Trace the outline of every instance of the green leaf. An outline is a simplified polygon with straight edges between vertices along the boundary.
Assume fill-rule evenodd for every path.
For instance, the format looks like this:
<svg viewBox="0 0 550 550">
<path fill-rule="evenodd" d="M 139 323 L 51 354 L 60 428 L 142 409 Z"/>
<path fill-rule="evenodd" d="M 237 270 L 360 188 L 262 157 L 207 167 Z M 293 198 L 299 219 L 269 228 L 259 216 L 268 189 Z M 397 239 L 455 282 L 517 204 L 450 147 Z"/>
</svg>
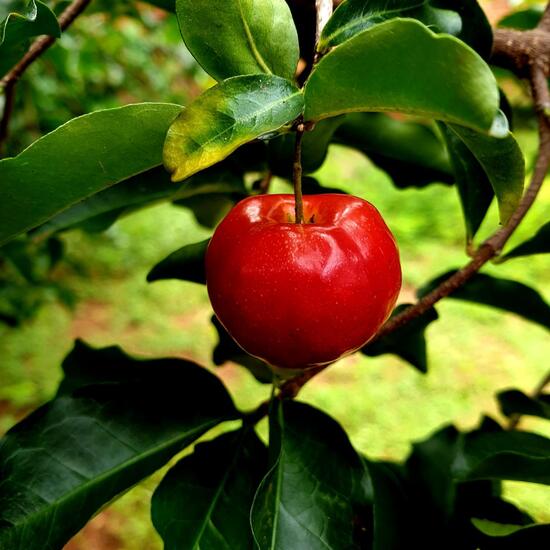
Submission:
<svg viewBox="0 0 550 550">
<path fill-rule="evenodd" d="M 189 50 L 202 67 L 211 75 L 219 81 L 229 77 L 260 73 L 273 74 L 293 80 L 299 57 L 298 36 L 289 7 L 284 0 L 225 0 L 216 4 L 214 12 L 211 0 L 176 0 L 176 11 L 182 36 Z"/>
<path fill-rule="evenodd" d="M 374 539 L 373 550 L 400 550 L 411 546 L 411 535 L 409 525 L 411 504 L 406 485 L 396 465 L 379 462 L 365 461 L 373 485 L 374 503 Z"/>
<path fill-rule="evenodd" d="M 550 484 L 550 439 L 532 433 L 508 431 L 498 431 L 490 433 L 477 430 L 465 435 L 461 452 L 457 454 L 453 467 L 454 476 L 461 480 L 489 479 L 500 480 L 511 480 L 545 484 Z"/>
<path fill-rule="evenodd" d="M 163 539 L 166 549 L 200 548 L 226 550 L 247 550 L 253 548 L 253 541 L 249 515 L 254 495 L 258 485 L 267 470 L 267 450 L 252 428 L 246 428 L 220 436 L 214 440 L 196 446 L 193 454 L 184 458 L 168 472 L 153 495 L 151 512 L 153 523 Z"/>
<path fill-rule="evenodd" d="M 541 227 L 534 236 L 517 246 L 505 255 L 500 258 L 502 259 L 507 259 L 531 255 L 535 254 L 550 253 L 550 221 Z"/>
<path fill-rule="evenodd" d="M 506 16 L 498 22 L 498 27 L 511 28 L 522 30 L 527 30 L 534 29 L 539 23 L 544 10 L 544 5 L 533 5 L 524 10 L 517 11 Z"/>
<path fill-rule="evenodd" d="M 478 273 L 464 285 L 449 295 L 449 298 L 458 299 L 491 306 L 514 313 L 548 328 L 550 327 L 550 307 L 544 300 L 539 293 L 524 284 L 510 280 L 497 278 L 484 274 Z M 456 271 L 450 271 L 429 282 L 418 291 L 418 296 L 421 297 L 425 295 L 451 276 Z"/>
<path fill-rule="evenodd" d="M 498 393 L 497 397 L 502 414 L 508 417 L 519 415 L 524 415 L 535 416 L 550 420 L 550 394 L 542 394 L 536 397 L 531 397 L 516 389 L 503 391 Z"/>
<path fill-rule="evenodd" d="M 411 186 L 422 187 L 434 182 L 453 183 L 453 174 L 448 155 L 443 143 L 431 126 L 416 122 L 398 120 L 382 113 L 354 113 L 348 115 L 336 131 L 334 141 L 359 150 L 369 157 L 373 163 L 387 172 L 397 187 L 404 188 Z"/>
<path fill-rule="evenodd" d="M 198 223 L 203 226 L 210 229 L 214 229 L 229 212 L 238 201 L 246 197 L 247 193 L 240 194 L 240 195 L 228 193 L 211 193 L 206 195 L 205 194 L 197 195 L 184 199 L 180 199 L 173 202 L 178 206 L 190 209 Z"/>
<path fill-rule="evenodd" d="M 517 142 L 510 132 L 503 140 L 491 137 L 458 125 L 448 125 L 449 130 L 458 136 L 479 163 L 486 175 L 493 189 L 497 199 L 500 215 L 500 220 L 503 225 L 507 222 L 519 203 L 522 197 L 525 174 L 525 160 Z"/>
<path fill-rule="evenodd" d="M 0 244 L 21 233 L 39 225 L 65 209 L 123 180 L 161 164 L 162 145 L 167 129 L 182 107 L 170 104 L 144 103 L 95 112 L 72 120 L 38 140 L 16 157 L 0 161 Z"/>
<path fill-rule="evenodd" d="M 498 136 L 505 135 L 504 129 L 492 125 L 498 113 L 499 95 L 496 81 L 490 69 L 478 55 L 462 42 L 451 36 L 435 34 L 419 22 L 407 19 L 394 19 L 364 30 L 322 58 L 305 85 L 305 120 L 318 120 L 353 111 L 389 111 L 409 113 L 455 123 L 484 132 L 494 131 Z"/>
<path fill-rule="evenodd" d="M 245 192 L 242 176 L 226 163 L 222 163 L 199 173 L 187 179 L 179 185 L 174 185 L 165 169 L 161 166 L 152 169 L 130 178 L 87 198 L 57 215 L 35 230 L 33 235 L 42 235 L 77 227 L 88 229 L 90 224 L 97 225 L 97 230 L 101 231 L 107 228 L 122 215 L 162 201 L 174 201 L 221 192 Z"/>
<path fill-rule="evenodd" d="M 478 457 L 464 453 L 465 442 L 469 435 L 460 432 L 453 426 L 446 426 L 424 440 L 413 445 L 413 449 L 405 464 L 404 472 L 395 472 L 406 494 L 406 499 L 394 500 L 393 508 L 404 508 L 407 524 L 402 521 L 402 530 L 411 530 L 409 537 L 414 541 L 419 540 L 418 546 L 429 548 L 444 548 L 453 540 L 452 548 L 460 549 L 469 548 L 479 548 L 481 538 L 471 524 L 471 517 L 479 517 L 493 521 L 524 524 L 532 522 L 532 518 L 501 498 L 501 480 L 485 479 L 468 480 L 467 473 L 480 462 Z M 495 422 L 487 418 L 475 432 L 482 437 L 486 434 L 503 433 L 502 428 Z M 426 517 L 430 518 L 430 529 L 426 530 Z M 465 466 L 465 470 L 457 476 L 460 466 Z"/>
<path fill-rule="evenodd" d="M 42 2 L 38 0 L 31 0 L 27 2 L 20 0 L 5 0 L 0 7 L 0 77 L 9 71 L 25 53 L 29 39 L 39 35 L 48 35 L 56 37 L 61 36 L 61 30 L 54 13 Z"/>
<path fill-rule="evenodd" d="M 476 528 L 485 534 L 494 537 L 499 536 L 506 536 L 519 530 L 524 526 L 520 525 L 508 524 L 503 524 L 479 518 L 472 518 L 472 522 Z"/>
<path fill-rule="evenodd" d="M 521 548 L 536 550 L 546 548 L 550 539 L 550 524 L 537 524 L 526 526 L 502 524 L 476 518 L 472 518 L 472 522 L 478 530 L 491 538 L 483 543 L 482 550 L 517 550 Z"/>
<path fill-rule="evenodd" d="M 11 430 L 0 442 L 0 547 L 12 550 L 58 550 L 106 503 L 166 463 L 170 458 L 220 422 L 237 417 L 237 413 L 226 390 L 218 379 L 206 370 L 190 362 L 174 359 L 139 361 L 126 356 L 117 348 L 94 350 L 78 343 L 64 363 L 65 378 L 57 398 L 36 411 Z"/>
<path fill-rule="evenodd" d="M 333 548 L 359 548 L 359 541 L 354 536 L 352 526 L 360 530 L 361 517 L 357 512 L 358 503 L 355 499 L 365 474 L 362 461 L 352 447 L 344 431 L 335 421 L 320 411 L 302 403 L 290 401 L 274 403 L 272 409 L 270 435 L 270 453 L 276 460 L 257 490 L 251 513 L 251 522 L 255 540 L 260 550 L 271 549 L 306 548 L 310 550 Z"/>
<path fill-rule="evenodd" d="M 217 331 L 218 337 L 218 343 L 214 349 L 212 358 L 215 365 L 220 366 L 229 361 L 243 366 L 250 371 L 253 376 L 261 383 L 273 383 L 273 373 L 265 362 L 249 354 L 240 347 L 233 339 L 215 316 L 211 316 L 211 321 Z"/>
<path fill-rule="evenodd" d="M 302 166 L 304 174 L 308 174 L 317 170 L 324 162 L 328 152 L 328 148 L 334 134 L 339 125 L 343 123 L 343 117 L 335 117 L 330 119 L 324 120 L 316 124 L 314 129 L 305 133 L 302 142 Z M 296 137 L 296 133 L 290 133 L 278 137 L 269 141 L 268 148 L 268 155 L 269 167 L 274 174 L 291 180 L 293 171 L 294 153 Z"/>
<path fill-rule="evenodd" d="M 471 243 L 486 215 L 494 196 L 494 192 L 486 172 L 471 151 L 461 139 L 444 124 L 438 125 L 446 142 L 454 173 L 465 223 L 467 243 Z"/>
<path fill-rule="evenodd" d="M 428 369 L 425 333 L 427 326 L 439 318 L 435 309 L 431 308 L 426 313 L 401 327 L 392 333 L 379 339 L 377 339 L 363 347 L 360 351 L 365 355 L 373 357 L 389 353 L 395 354 L 408 362 L 422 373 L 426 373 Z M 392 317 L 407 309 L 412 304 L 400 304 L 392 313 Z"/>
<path fill-rule="evenodd" d="M 177 279 L 189 281 L 201 284 L 206 284 L 205 263 L 205 254 L 210 238 L 203 241 L 184 246 L 171 254 L 153 267 L 147 275 L 147 281 L 150 282 L 167 279 Z"/>
<path fill-rule="evenodd" d="M 164 148 L 164 163 L 171 173 L 173 181 L 179 181 L 222 160 L 242 145 L 254 139 L 278 130 L 299 116 L 303 108 L 303 95 L 291 82 L 280 77 L 264 75 L 252 75 L 230 78 L 208 90 L 183 111 L 169 129 Z"/>
<path fill-rule="evenodd" d="M 323 30 L 317 49 L 323 51 L 340 44 L 362 31 L 375 25 L 396 17 L 417 19 L 436 32 L 441 33 L 447 33 L 456 36 L 467 43 L 485 58 L 490 55 L 492 40 L 492 33 L 490 25 L 484 13 L 475 0 L 377 0 L 366 2 L 362 0 L 347 0 L 340 5 L 326 25 Z"/>
</svg>

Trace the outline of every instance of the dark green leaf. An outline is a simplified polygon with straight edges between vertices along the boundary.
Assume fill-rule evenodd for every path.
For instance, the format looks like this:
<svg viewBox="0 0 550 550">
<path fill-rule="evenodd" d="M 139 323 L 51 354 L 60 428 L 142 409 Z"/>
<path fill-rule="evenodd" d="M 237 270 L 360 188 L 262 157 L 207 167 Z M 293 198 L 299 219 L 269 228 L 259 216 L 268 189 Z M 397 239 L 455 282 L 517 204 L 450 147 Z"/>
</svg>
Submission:
<svg viewBox="0 0 550 550">
<path fill-rule="evenodd" d="M 544 300 L 539 293 L 524 284 L 510 280 L 497 278 L 484 274 L 476 274 L 463 286 L 455 291 L 448 297 L 487 305 L 514 313 L 548 328 L 550 324 L 550 307 Z M 451 271 L 429 282 L 418 291 L 419 298 L 424 296 L 452 275 L 455 271 Z"/>
<path fill-rule="evenodd" d="M 318 50 L 322 51 L 338 45 L 364 30 L 377 24 L 396 17 L 417 19 L 436 32 L 447 33 L 456 36 L 471 46 L 486 59 L 490 55 L 492 40 L 492 33 L 490 25 L 484 13 L 475 0 L 377 0 L 366 2 L 362 0 L 347 0 L 339 6 L 323 30 L 318 46 Z"/>
<path fill-rule="evenodd" d="M 198 223 L 203 226 L 210 229 L 214 229 L 233 207 L 237 201 L 247 196 L 246 194 L 238 195 L 227 193 L 213 193 L 197 195 L 184 199 L 180 199 L 174 202 L 176 205 L 190 209 Z"/>
<path fill-rule="evenodd" d="M 431 308 L 426 313 L 401 327 L 392 333 L 364 346 L 360 351 L 369 356 L 378 356 L 387 353 L 392 353 L 402 358 L 423 373 L 426 373 L 428 368 L 427 359 L 425 332 L 430 323 L 438 319 L 438 315 L 435 309 Z M 393 311 L 392 316 L 396 315 L 408 308 L 412 304 L 401 304 Z"/>
<path fill-rule="evenodd" d="M 333 548 L 360 548 L 359 541 L 353 537 L 361 530 L 356 528 L 354 533 L 351 527 L 362 518 L 357 513 L 356 494 L 365 477 L 364 467 L 361 460 L 352 447 L 344 431 L 335 421 L 320 411 L 304 404 L 291 401 L 274 403 L 271 416 L 270 443 L 270 453 L 275 459 L 272 468 L 262 482 L 255 497 L 251 513 L 251 521 L 255 539 L 259 549 L 274 549 L 306 548 L 310 550 Z"/>
<path fill-rule="evenodd" d="M 305 174 L 312 173 L 321 167 L 327 155 L 328 147 L 337 128 L 343 121 L 343 117 L 335 117 L 318 122 L 313 130 L 305 133 L 302 142 L 302 167 Z M 288 179 L 292 178 L 296 136 L 295 132 L 290 134 L 285 134 L 269 141 L 269 167 L 274 174 Z"/>
<path fill-rule="evenodd" d="M 533 5 L 524 10 L 517 11 L 506 16 L 498 22 L 498 27 L 511 28 L 522 30 L 527 30 L 534 29 L 539 23 L 545 8 L 541 5 Z"/>
<path fill-rule="evenodd" d="M 153 495 L 151 512 L 154 525 L 164 540 L 165 550 L 200 548 L 222 550 L 247 550 L 253 548 L 253 540 L 249 516 L 254 494 L 267 469 L 267 450 L 252 428 L 246 428 L 238 431 L 225 434 L 212 441 L 197 445 L 193 454 L 184 458 L 168 472 Z"/>
<path fill-rule="evenodd" d="M 284 0 L 263 0 L 259 2 L 252 0 L 226 0 L 216 3 L 215 10 L 211 0 L 176 0 L 176 11 L 183 39 L 190 51 L 204 69 L 211 75 L 218 80 L 241 75 L 265 73 L 278 75 L 293 80 L 299 57 L 298 37 L 289 7 Z"/>
<path fill-rule="evenodd" d="M 205 263 L 205 254 L 210 238 L 203 241 L 185 246 L 174 252 L 153 267 L 147 276 L 147 282 L 153 282 L 158 280 L 171 279 L 177 279 L 189 281 L 201 284 L 206 284 Z"/>
<path fill-rule="evenodd" d="M 195 175 L 178 185 L 174 185 L 165 169 L 160 166 L 137 175 L 89 197 L 57 215 L 35 230 L 36 235 L 47 234 L 76 227 L 95 228 L 99 231 L 106 229 L 122 214 L 162 201 L 181 200 L 199 195 L 221 192 L 244 192 L 244 185 L 242 179 L 227 163 L 222 163 Z"/>
<path fill-rule="evenodd" d="M 0 161 L 0 244 L 16 235 L 39 225 L 63 210 L 117 183 L 160 164 L 162 160 L 162 146 L 168 126 L 181 109 L 178 105 L 167 104 L 143 103 L 95 112 L 72 120 L 37 141 L 16 157 Z"/>
<path fill-rule="evenodd" d="M 170 127 L 164 149 L 164 162 L 171 174 L 173 181 L 179 181 L 222 160 L 242 145 L 254 139 L 276 131 L 299 116 L 303 108 L 303 95 L 291 82 L 280 77 L 265 75 L 251 75 L 231 78 L 208 90 L 183 111 Z"/>
<path fill-rule="evenodd" d="M 265 362 L 257 358 L 250 355 L 239 346 L 228 333 L 215 316 L 212 316 L 211 320 L 218 334 L 218 343 L 214 349 L 212 358 L 215 365 L 219 366 L 224 364 L 228 361 L 241 365 L 248 369 L 257 380 L 262 383 L 273 383 L 273 373 Z"/>
<path fill-rule="evenodd" d="M 438 431 L 425 440 L 414 444 L 412 452 L 407 461 L 406 466 L 409 477 L 416 486 L 422 485 L 418 492 L 423 494 L 423 501 L 422 506 L 424 510 L 429 510 L 431 514 L 437 515 L 440 522 L 451 516 L 455 505 L 456 491 L 451 467 L 460 448 L 461 436 L 454 426 L 448 426 Z"/>
<path fill-rule="evenodd" d="M 525 415 L 541 417 L 550 420 L 550 394 L 545 394 L 535 397 L 531 397 L 518 390 L 512 389 L 498 393 L 497 397 L 502 414 L 508 417 L 516 415 Z"/>
<path fill-rule="evenodd" d="M 496 521 L 526 524 L 532 522 L 532 518 L 501 498 L 501 484 L 499 479 L 477 479 L 465 482 L 466 472 L 457 478 L 457 470 L 472 460 L 468 467 L 478 464 L 478 457 L 466 454 L 464 448 L 468 434 L 461 433 L 453 426 L 448 426 L 441 429 L 423 441 L 414 444 L 412 453 L 407 460 L 403 476 L 406 482 L 405 487 L 408 499 L 411 504 L 407 510 L 408 527 L 413 532 L 409 535 L 423 548 L 436 550 L 444 547 L 452 550 L 479 549 L 480 536 L 471 524 L 471 517 L 478 517 Z M 482 425 L 475 433 L 480 436 L 504 433 L 501 427 L 491 419 L 485 419 Z M 430 517 L 430 529 L 426 530 L 425 517 Z"/>
<path fill-rule="evenodd" d="M 58 550 L 85 524 L 100 507 L 163 465 L 174 455 L 218 423 L 238 416 L 230 398 L 220 381 L 206 370 L 190 362 L 173 359 L 138 361 L 125 355 L 117 347 L 97 351 L 78 343 L 64 363 L 66 377 L 57 397 L 33 413 L 9 432 L 0 442 L 0 547 L 12 550 Z"/>
<path fill-rule="evenodd" d="M 481 546 L 481 550 L 517 550 L 521 549 L 538 550 L 542 550 L 547 547 L 550 539 L 550 524 L 542 524 L 525 526 L 508 524 L 500 524 L 484 520 L 473 518 L 472 522 L 479 530 L 490 538 L 485 539 Z"/>
<path fill-rule="evenodd" d="M 305 120 L 318 120 L 353 111 L 388 111 L 401 112 L 443 120 L 504 137 L 508 130 L 501 126 L 502 120 L 498 115 L 499 95 L 496 81 L 490 69 L 476 53 L 456 38 L 446 35 L 436 35 L 419 22 L 411 19 L 393 19 L 364 30 L 322 58 L 305 85 Z"/>
<path fill-rule="evenodd" d="M 550 221 L 541 227 L 534 236 L 517 246 L 501 258 L 506 259 L 544 253 L 550 253 Z"/>
<path fill-rule="evenodd" d="M 395 465 L 368 461 L 366 465 L 372 481 L 374 497 L 374 541 L 373 550 L 399 550 L 411 546 L 411 535 L 409 526 L 410 520 L 410 509 L 412 505 L 408 494 L 406 484 Z"/>
<path fill-rule="evenodd" d="M 453 183 L 453 175 L 447 152 L 443 144 L 432 127 L 416 122 L 398 120 L 382 113 L 354 113 L 347 116 L 336 132 L 335 141 L 362 151 L 378 166 L 388 173 L 397 187 L 404 188 L 411 186 L 421 187 L 434 182 Z"/>
<path fill-rule="evenodd" d="M 465 435 L 461 452 L 457 454 L 453 467 L 454 476 L 459 479 L 480 479 L 513 480 L 544 484 L 550 484 L 550 440 L 540 435 L 524 432 L 502 431 L 489 433 L 477 430 Z"/>
<path fill-rule="evenodd" d="M 0 8 L 0 76 L 4 75 L 25 53 L 29 38 L 40 35 L 48 35 L 56 37 L 61 36 L 61 30 L 58 22 L 53 12 L 42 2 L 38 0 L 31 0 L 27 2 L 20 0 L 4 0 Z"/>
<path fill-rule="evenodd" d="M 494 196 L 494 192 L 486 172 L 470 150 L 461 139 L 444 124 L 440 124 L 440 128 L 445 139 L 454 173 L 464 218 L 467 242 L 470 243 L 478 230 L 488 210 Z"/>
<path fill-rule="evenodd" d="M 455 125 L 448 125 L 448 129 L 460 138 L 479 163 L 486 175 L 495 193 L 499 208 L 501 224 L 505 224 L 518 205 L 522 195 L 525 175 L 525 163 L 523 155 L 519 146 L 512 134 L 508 133 L 507 137 L 498 139 L 473 131 L 467 128 Z"/>
</svg>

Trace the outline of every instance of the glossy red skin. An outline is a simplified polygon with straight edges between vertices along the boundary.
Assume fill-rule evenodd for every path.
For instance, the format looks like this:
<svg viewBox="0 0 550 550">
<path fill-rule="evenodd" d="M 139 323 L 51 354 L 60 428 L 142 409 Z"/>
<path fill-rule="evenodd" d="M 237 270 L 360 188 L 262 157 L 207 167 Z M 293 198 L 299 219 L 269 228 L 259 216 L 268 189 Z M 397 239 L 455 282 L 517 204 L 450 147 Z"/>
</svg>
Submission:
<svg viewBox="0 0 550 550">
<path fill-rule="evenodd" d="M 282 369 L 302 369 L 330 363 L 357 350 L 369 341 L 389 316 L 395 304 L 401 285 L 401 271 L 398 251 L 394 238 L 375 207 L 363 200 L 349 195 L 329 194 L 304 197 L 305 219 L 314 223 L 294 224 L 294 196 L 273 194 L 246 198 L 237 204 L 218 226 L 207 249 L 206 260 L 207 288 L 213 308 L 219 320 L 240 346 L 250 354 Z"/>
</svg>

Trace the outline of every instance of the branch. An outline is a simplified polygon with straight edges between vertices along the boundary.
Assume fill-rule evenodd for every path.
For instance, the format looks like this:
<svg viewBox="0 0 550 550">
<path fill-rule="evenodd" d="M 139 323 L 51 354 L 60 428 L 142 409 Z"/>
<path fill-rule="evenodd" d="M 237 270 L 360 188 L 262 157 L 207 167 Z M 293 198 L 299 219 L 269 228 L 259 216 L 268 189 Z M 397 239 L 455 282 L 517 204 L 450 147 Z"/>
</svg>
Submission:
<svg viewBox="0 0 550 550">
<path fill-rule="evenodd" d="M 462 286 L 481 269 L 481 267 L 494 257 L 499 254 L 510 237 L 523 219 L 535 200 L 544 180 L 550 164 L 550 125 L 546 116 L 539 107 L 538 111 L 539 125 L 539 136 L 540 142 L 536 165 L 529 186 L 517 208 L 506 225 L 482 243 L 469 263 L 443 282 L 431 292 L 426 295 L 415 304 L 389 320 L 376 335 L 375 340 L 388 335 L 412 320 L 419 317 L 427 311 L 437 302 Z"/>
<path fill-rule="evenodd" d="M 15 82 L 13 85 L 9 86 L 5 89 L 4 98 L 4 102 L 3 113 L 2 117 L 0 121 L 0 158 L 2 155 L 3 145 L 8 136 L 9 130 L 9 124 L 13 110 L 15 101 Z"/>
<path fill-rule="evenodd" d="M 8 135 L 8 129 L 13 107 L 16 83 L 22 76 L 29 66 L 45 52 L 49 47 L 55 43 L 56 38 L 52 36 L 41 36 L 34 41 L 25 54 L 20 60 L 0 81 L 0 89 L 4 89 L 5 101 L 4 110 L 0 124 L 0 147 L 6 139 Z M 82 13 L 92 0 L 74 0 L 61 14 L 58 19 L 59 24 L 62 31 L 66 30 L 73 22 L 80 13 Z"/>
</svg>

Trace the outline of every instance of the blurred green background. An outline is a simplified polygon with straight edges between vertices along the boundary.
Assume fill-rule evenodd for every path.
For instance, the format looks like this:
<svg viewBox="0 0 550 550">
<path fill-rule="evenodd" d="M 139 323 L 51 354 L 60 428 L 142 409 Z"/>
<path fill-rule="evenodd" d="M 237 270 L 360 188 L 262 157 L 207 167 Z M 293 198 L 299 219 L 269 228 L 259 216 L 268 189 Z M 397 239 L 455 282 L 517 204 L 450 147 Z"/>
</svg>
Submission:
<svg viewBox="0 0 550 550">
<path fill-rule="evenodd" d="M 149 268 L 178 247 L 206 238 L 211 231 L 197 224 L 189 209 L 161 203 L 122 219 L 105 232 L 96 234 L 75 230 L 61 235 L 65 255 L 39 289 L 28 285 L 9 265 L 0 265 L 0 299 L 8 284 L 19 286 L 30 303 L 41 305 L 21 326 L 11 328 L 0 322 L 0 435 L 24 415 L 52 396 L 61 376 L 60 362 L 77 337 L 97 346 L 116 344 L 132 353 L 147 356 L 167 355 L 191 358 L 214 369 L 210 356 L 217 339 L 204 286 L 169 280 L 149 284 L 144 280 Z M 547 331 L 516 316 L 485 307 L 447 299 L 437 306 L 441 318 L 428 328 L 429 374 L 422 375 L 394 356 L 370 358 L 357 355 L 337 363 L 306 386 L 300 398 L 324 409 L 340 421 L 359 450 L 374 458 L 403 459 L 413 443 L 450 421 L 463 428 L 473 427 L 484 412 L 498 417 L 493 393 L 512 386 L 530 393 L 549 366 L 550 344 Z M 91 9 L 30 71 L 18 87 L 17 106 L 7 150 L 11 155 L 68 119 L 93 110 L 138 101 L 169 101 L 185 104 L 210 82 L 182 45 L 175 18 L 145 5 L 123 2 L 109 14 Z M 323 184 L 342 188 L 375 203 L 394 233 L 401 249 L 404 280 L 401 302 L 414 300 L 414 289 L 435 276 L 465 263 L 463 225 L 456 189 L 436 183 L 424 189 L 396 190 L 387 175 L 373 166 L 363 155 L 338 146 L 332 146 L 327 160 L 316 176 Z M 162 548 L 149 520 L 149 498 L 163 472 L 159 472 L 103 511 L 68 545 L 68 549 L 145 550 Z M 499 266 L 489 265 L 484 272 L 532 285 L 550 302 L 550 262 L 546 256 L 520 258 Z M 251 408 L 268 396 L 270 388 L 259 384 L 244 368 L 228 364 L 216 369 L 242 408 Z M 542 521 L 550 521 L 550 490 L 521 483 L 506 483 L 506 494 Z M 549 218 L 550 190 L 547 186 L 510 243 L 511 247 L 532 235 Z M 536 147 L 535 127 L 527 120 L 516 128 L 530 167 Z M 523 86 L 504 79 L 503 85 L 519 108 L 528 104 Z M 480 232 L 480 238 L 495 230 L 498 217 L 493 206 Z M 541 421 L 524 419 L 521 426 L 550 436 L 550 427 Z M 484 2 L 494 19 L 506 12 L 509 2 Z M 286 183 L 276 180 L 274 191 L 290 191 Z"/>
</svg>

